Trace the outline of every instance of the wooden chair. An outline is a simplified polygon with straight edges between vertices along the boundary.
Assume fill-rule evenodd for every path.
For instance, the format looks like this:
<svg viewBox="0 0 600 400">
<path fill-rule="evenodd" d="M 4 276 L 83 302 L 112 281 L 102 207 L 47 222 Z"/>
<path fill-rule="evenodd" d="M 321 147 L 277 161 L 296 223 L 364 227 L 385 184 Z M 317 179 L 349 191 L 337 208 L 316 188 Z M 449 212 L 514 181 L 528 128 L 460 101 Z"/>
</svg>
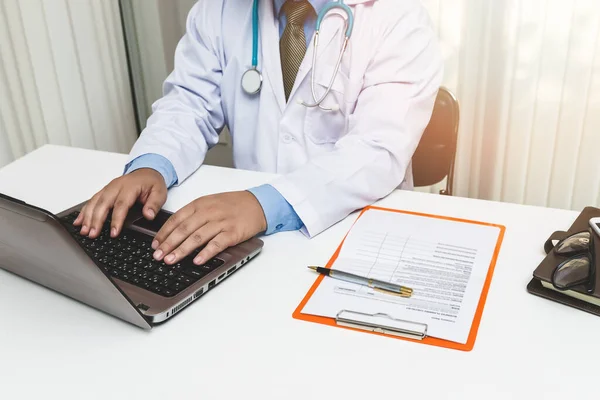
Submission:
<svg viewBox="0 0 600 400">
<path fill-rule="evenodd" d="M 453 178 L 458 135 L 459 119 L 459 104 L 454 94 L 445 87 L 441 87 L 438 93 L 431 118 L 413 157 L 413 171 L 414 187 L 420 187 L 433 185 L 440 182 L 447 177 L 446 188 L 439 192 L 443 195 L 453 195 Z"/>
</svg>

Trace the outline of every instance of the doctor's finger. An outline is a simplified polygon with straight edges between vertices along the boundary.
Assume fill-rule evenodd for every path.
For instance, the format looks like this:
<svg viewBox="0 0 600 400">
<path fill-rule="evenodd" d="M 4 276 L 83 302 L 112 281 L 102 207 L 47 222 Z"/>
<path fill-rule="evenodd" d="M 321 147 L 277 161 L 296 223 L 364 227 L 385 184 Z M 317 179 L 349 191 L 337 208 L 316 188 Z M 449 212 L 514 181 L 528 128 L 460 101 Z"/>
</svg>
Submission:
<svg viewBox="0 0 600 400">
<path fill-rule="evenodd" d="M 85 213 L 86 207 L 86 205 L 84 205 L 79 212 L 78 216 L 77 217 L 73 223 L 74 226 L 79 226 L 82 224 Z"/>
<path fill-rule="evenodd" d="M 111 221 L 111 231 L 110 233 L 112 237 L 116 237 L 120 234 L 122 227 L 129 210 L 134 204 L 136 200 L 139 196 L 139 191 L 131 190 L 121 190 L 115 201 Z"/>
<path fill-rule="evenodd" d="M 168 264 L 173 264 L 178 262 L 185 257 L 189 255 L 194 251 L 204 245 L 210 240 L 220 233 L 222 229 L 218 223 L 207 223 L 187 237 L 181 245 L 172 251 L 165 258 L 165 262 Z"/>
<path fill-rule="evenodd" d="M 100 234 L 103 225 L 107 217 L 110 210 L 113 206 L 119 191 L 104 191 L 99 197 L 94 206 L 89 235 L 90 238 L 96 238 Z"/>
<path fill-rule="evenodd" d="M 223 231 L 215 236 L 198 254 L 194 259 L 194 263 L 200 265 L 205 263 L 229 247 L 237 244 L 233 234 L 231 232 Z"/>
<path fill-rule="evenodd" d="M 169 218 L 157 233 L 151 247 L 156 250 L 154 257 L 158 260 L 162 259 L 162 257 L 170 252 L 174 247 L 178 245 L 194 231 L 204 224 L 202 224 L 193 221 L 194 212 L 193 208 L 186 206 L 169 217 Z M 176 230 L 180 230 L 172 237 L 171 237 Z M 182 234 L 181 231 L 186 231 L 188 234 Z"/>
<path fill-rule="evenodd" d="M 143 213 L 146 218 L 152 221 L 165 203 L 167 199 L 167 190 L 165 185 L 155 185 L 151 188 L 147 199 L 144 204 Z"/>
<path fill-rule="evenodd" d="M 81 212 L 81 215 L 83 215 L 81 223 L 81 229 L 80 231 L 81 235 L 88 235 L 92 221 L 92 217 L 95 204 L 97 200 L 97 195 L 95 195 L 86 203 Z"/>
</svg>

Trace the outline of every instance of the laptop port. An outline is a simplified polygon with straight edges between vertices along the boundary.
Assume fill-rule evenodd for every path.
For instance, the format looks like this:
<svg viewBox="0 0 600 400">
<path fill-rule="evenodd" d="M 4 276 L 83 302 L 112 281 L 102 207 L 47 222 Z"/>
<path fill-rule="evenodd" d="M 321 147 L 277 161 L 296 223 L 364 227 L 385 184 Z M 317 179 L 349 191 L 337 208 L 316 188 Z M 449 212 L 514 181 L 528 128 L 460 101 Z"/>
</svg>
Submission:
<svg viewBox="0 0 600 400">
<path fill-rule="evenodd" d="M 218 280 L 220 280 L 224 278 L 226 274 L 227 273 L 225 273 L 221 274 L 218 278 Z"/>
<path fill-rule="evenodd" d="M 236 266 L 234 266 L 227 271 L 227 275 L 229 275 L 235 271 L 236 270 Z"/>
<path fill-rule="evenodd" d="M 204 292 L 204 288 L 199 289 L 196 293 L 195 292 L 194 298 L 197 298 L 201 296 Z"/>
<path fill-rule="evenodd" d="M 216 284 L 216 280 L 211 281 L 208 285 L 208 289 L 209 289 L 213 288 Z"/>
</svg>

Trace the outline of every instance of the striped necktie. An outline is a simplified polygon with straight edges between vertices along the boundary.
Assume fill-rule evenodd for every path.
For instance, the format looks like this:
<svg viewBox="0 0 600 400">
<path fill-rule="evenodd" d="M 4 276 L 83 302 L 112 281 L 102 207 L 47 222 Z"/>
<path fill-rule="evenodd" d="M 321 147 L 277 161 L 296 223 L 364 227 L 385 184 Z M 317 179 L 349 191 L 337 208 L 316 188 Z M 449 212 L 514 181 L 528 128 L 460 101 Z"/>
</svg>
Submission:
<svg viewBox="0 0 600 400">
<path fill-rule="evenodd" d="M 315 10 L 307 0 L 287 0 L 280 11 L 286 14 L 287 23 L 280 41 L 280 52 L 285 94 L 286 101 L 287 101 L 295 82 L 298 71 L 306 52 L 306 39 L 304 31 L 304 26 L 306 19 L 310 16 L 316 16 Z"/>
</svg>

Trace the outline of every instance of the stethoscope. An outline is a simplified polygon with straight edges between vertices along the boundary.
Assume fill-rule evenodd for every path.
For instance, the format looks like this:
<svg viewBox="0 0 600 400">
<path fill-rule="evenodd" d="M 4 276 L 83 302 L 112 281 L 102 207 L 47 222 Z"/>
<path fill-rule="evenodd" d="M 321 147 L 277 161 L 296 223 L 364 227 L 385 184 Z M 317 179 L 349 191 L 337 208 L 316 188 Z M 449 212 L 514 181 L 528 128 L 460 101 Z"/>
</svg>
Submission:
<svg viewBox="0 0 600 400">
<path fill-rule="evenodd" d="M 352 33 L 354 18 L 351 9 L 341 0 L 334 0 L 325 5 L 319 13 L 317 17 L 314 35 L 314 47 L 311 71 L 311 91 L 314 103 L 307 103 L 299 99 L 299 103 L 309 108 L 318 107 L 326 111 L 338 111 L 340 106 L 336 105 L 328 108 L 321 105 L 331 90 L 340 67 L 343 56 Z M 315 87 L 315 76 L 317 52 L 319 41 L 319 34 L 322 22 L 328 13 L 334 9 L 341 9 L 347 16 L 345 37 L 334 71 L 334 73 L 324 94 L 319 98 L 317 98 Z M 252 13 L 253 33 L 252 66 L 243 74 L 241 82 L 242 88 L 247 94 L 252 95 L 259 93 L 262 87 L 263 78 L 261 73 L 258 68 L 258 33 L 259 29 L 258 24 L 259 15 L 258 4 L 259 0 L 254 0 Z"/>
</svg>

